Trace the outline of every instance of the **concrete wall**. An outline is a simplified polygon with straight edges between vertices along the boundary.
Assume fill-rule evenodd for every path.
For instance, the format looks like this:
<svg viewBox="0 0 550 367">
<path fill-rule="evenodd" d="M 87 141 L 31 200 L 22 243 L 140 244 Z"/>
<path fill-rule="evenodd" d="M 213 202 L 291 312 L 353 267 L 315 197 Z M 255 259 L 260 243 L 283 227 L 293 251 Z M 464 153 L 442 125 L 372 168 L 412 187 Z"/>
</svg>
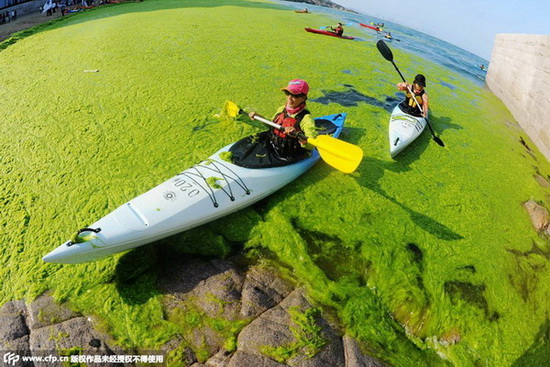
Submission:
<svg viewBox="0 0 550 367">
<path fill-rule="evenodd" d="M 487 84 L 491 91 L 503 101 L 523 129 L 546 157 L 550 162 L 550 35 L 497 34 L 495 41 L 486 80 Z"/>
</svg>

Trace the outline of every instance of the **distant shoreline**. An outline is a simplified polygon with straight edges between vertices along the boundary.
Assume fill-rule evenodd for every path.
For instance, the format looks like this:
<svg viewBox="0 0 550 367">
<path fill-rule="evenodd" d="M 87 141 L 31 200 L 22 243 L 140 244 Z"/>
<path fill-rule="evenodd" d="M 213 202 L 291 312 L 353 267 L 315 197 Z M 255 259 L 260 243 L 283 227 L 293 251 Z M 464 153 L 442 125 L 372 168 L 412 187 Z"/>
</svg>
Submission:
<svg viewBox="0 0 550 367">
<path fill-rule="evenodd" d="M 346 11 L 353 13 L 357 13 L 356 11 L 346 8 L 329 0 L 283 0 L 290 2 L 307 4 L 325 7 Z"/>
</svg>

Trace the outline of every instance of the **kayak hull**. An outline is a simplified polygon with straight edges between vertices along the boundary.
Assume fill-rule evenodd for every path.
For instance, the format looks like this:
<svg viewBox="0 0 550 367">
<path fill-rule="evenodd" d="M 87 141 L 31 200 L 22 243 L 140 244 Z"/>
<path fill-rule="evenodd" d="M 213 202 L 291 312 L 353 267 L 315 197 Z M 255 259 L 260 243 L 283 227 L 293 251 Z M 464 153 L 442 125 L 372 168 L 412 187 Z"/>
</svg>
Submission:
<svg viewBox="0 0 550 367">
<path fill-rule="evenodd" d="M 349 36 L 339 36 L 332 32 L 318 29 L 310 28 L 305 28 L 306 31 L 312 33 L 325 35 L 334 37 L 338 38 L 351 40 L 355 39 L 355 37 Z"/>
<path fill-rule="evenodd" d="M 394 157 L 414 141 L 422 133 L 425 128 L 427 123 L 425 118 L 413 116 L 405 113 L 401 110 L 398 103 L 392 112 L 389 124 L 389 132 L 390 154 L 392 158 Z"/>
<path fill-rule="evenodd" d="M 253 169 L 238 166 L 224 160 L 222 156 L 233 144 L 229 144 L 215 153 L 207 159 L 180 173 L 145 193 L 124 204 L 91 225 L 78 236 L 78 240 L 67 241 L 43 257 L 46 262 L 75 264 L 97 260 L 119 252 L 144 245 L 207 223 L 249 206 L 278 190 L 301 175 L 314 165 L 320 158 L 318 151 L 314 149 L 310 157 L 288 166 Z M 345 113 L 320 117 L 331 121 L 336 125 L 335 138 L 340 134 L 345 120 Z"/>
<path fill-rule="evenodd" d="M 381 28 L 380 28 L 376 26 L 366 24 L 362 23 L 359 23 L 361 27 L 362 26 L 373 30 L 375 30 L 379 32 L 381 31 Z"/>
</svg>

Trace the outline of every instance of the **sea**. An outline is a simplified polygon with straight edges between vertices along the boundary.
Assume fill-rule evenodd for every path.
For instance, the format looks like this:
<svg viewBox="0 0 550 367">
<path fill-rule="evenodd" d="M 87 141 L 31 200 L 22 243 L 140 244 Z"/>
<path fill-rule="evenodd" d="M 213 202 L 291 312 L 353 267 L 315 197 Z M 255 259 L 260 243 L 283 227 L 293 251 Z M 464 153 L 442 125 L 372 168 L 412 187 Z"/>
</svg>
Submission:
<svg viewBox="0 0 550 367">
<path fill-rule="evenodd" d="M 368 31 L 358 23 L 385 23 L 384 31 L 390 31 L 394 39 L 391 44 L 391 48 L 398 48 L 448 68 L 473 81 L 480 86 L 484 85 L 489 61 L 459 47 L 425 33 L 389 21 L 365 14 L 346 11 L 309 4 L 284 1 L 277 1 L 286 6 L 296 9 L 302 9 L 306 7 L 313 13 L 321 13 L 329 15 L 335 19 L 334 24 L 341 21 L 345 27 L 357 27 Z M 370 41 L 376 38 L 383 39 L 386 32 L 366 32 L 365 38 L 356 38 L 360 41 Z M 481 65 L 485 65 L 485 70 L 481 70 Z M 327 25 L 318 25 L 319 28 Z M 310 27 L 315 28 L 315 24 Z"/>
</svg>

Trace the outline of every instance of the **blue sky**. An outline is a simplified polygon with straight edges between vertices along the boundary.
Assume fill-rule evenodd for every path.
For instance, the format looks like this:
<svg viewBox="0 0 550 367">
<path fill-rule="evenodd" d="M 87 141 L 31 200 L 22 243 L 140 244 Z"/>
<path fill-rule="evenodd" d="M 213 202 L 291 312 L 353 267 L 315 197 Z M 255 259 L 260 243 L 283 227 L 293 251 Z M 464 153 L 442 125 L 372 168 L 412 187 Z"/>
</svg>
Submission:
<svg viewBox="0 0 550 367">
<path fill-rule="evenodd" d="M 490 60 L 495 35 L 500 33 L 541 34 L 550 35 L 550 0 L 378 0 L 332 0 L 333 2 L 357 11 L 406 26 L 444 40 L 469 51 L 485 59 Z"/>
</svg>

